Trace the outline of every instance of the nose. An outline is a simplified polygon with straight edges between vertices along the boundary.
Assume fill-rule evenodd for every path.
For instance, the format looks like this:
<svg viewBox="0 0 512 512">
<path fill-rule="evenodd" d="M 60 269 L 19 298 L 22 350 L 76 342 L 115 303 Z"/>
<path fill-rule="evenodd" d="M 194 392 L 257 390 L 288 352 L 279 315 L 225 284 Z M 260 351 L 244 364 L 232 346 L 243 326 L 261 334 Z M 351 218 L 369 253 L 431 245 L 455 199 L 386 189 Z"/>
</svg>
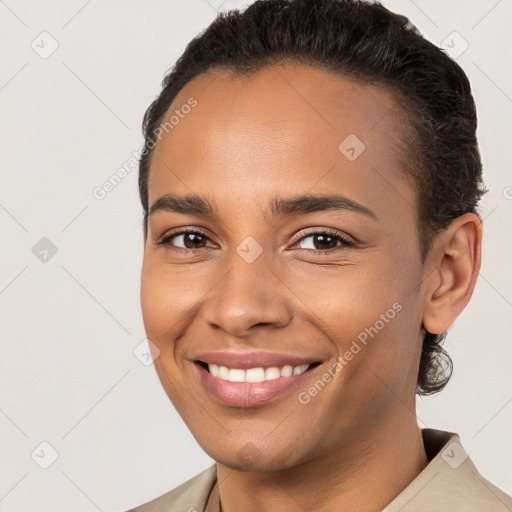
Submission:
<svg viewBox="0 0 512 512">
<path fill-rule="evenodd" d="M 212 289 L 208 299 L 203 308 L 203 317 L 211 327 L 223 330 L 231 336 L 242 338 L 252 336 L 257 327 L 276 328 L 286 326 L 293 317 L 291 304 L 289 298 L 290 294 L 283 280 L 267 264 L 263 254 L 252 263 L 246 262 L 235 253 L 228 271 Z"/>
</svg>

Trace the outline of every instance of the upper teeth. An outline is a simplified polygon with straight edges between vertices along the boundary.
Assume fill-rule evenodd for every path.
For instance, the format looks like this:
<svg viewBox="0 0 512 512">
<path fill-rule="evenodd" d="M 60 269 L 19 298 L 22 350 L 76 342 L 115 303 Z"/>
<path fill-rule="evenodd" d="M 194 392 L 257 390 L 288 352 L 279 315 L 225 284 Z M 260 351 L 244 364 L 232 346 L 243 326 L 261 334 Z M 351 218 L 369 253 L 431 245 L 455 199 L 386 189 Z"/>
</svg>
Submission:
<svg viewBox="0 0 512 512">
<path fill-rule="evenodd" d="M 292 365 L 287 365 L 280 368 L 278 367 L 271 367 L 265 368 L 261 367 L 251 368 L 246 370 L 242 369 L 230 369 L 224 366 L 220 366 L 215 364 L 208 364 L 208 368 L 211 374 L 215 377 L 234 382 L 263 382 L 263 381 L 276 379 L 280 377 L 286 377 L 303 373 L 310 365 L 308 364 L 293 367 Z"/>
</svg>

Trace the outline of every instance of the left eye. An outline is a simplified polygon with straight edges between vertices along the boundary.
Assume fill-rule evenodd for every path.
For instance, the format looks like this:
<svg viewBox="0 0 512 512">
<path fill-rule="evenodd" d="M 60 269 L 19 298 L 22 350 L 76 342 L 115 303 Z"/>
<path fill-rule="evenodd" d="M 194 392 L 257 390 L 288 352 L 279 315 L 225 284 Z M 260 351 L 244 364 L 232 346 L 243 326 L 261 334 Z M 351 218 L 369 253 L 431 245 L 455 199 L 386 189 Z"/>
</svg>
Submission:
<svg viewBox="0 0 512 512">
<path fill-rule="evenodd" d="M 310 239 L 311 240 L 301 247 L 302 249 L 315 250 L 318 252 L 328 251 L 337 247 L 338 242 L 345 247 L 349 247 L 355 244 L 351 241 L 338 234 L 327 232 L 317 232 L 315 233 L 311 233 L 301 238 L 297 243 L 300 244 Z"/>
</svg>

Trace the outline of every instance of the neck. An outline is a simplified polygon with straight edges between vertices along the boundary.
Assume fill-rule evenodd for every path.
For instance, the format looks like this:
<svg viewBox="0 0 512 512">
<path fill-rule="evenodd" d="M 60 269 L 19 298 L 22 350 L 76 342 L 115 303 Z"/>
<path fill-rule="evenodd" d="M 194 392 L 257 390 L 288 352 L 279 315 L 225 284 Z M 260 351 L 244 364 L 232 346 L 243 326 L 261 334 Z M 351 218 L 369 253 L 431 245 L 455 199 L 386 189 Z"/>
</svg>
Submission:
<svg viewBox="0 0 512 512">
<path fill-rule="evenodd" d="M 212 497 L 215 503 L 221 502 L 222 512 L 233 512 L 241 510 L 245 512 L 295 512 L 299 509 L 327 512 L 335 510 L 339 512 L 378 512 L 393 500 L 428 464 L 421 434 L 414 414 L 407 410 L 403 418 L 374 426 L 370 430 L 346 440 L 340 448 L 314 459 L 285 470 L 270 472 L 247 472 L 235 471 L 217 462 L 217 475 L 218 489 Z M 208 510 L 220 510 L 209 506 Z"/>
</svg>

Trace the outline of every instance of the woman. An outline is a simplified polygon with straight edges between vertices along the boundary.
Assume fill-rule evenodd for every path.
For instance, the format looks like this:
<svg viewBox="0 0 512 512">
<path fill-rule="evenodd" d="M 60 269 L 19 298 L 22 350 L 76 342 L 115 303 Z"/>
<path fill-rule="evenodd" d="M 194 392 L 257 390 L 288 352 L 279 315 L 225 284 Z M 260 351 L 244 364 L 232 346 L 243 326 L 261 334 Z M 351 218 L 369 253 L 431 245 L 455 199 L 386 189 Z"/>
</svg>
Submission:
<svg viewBox="0 0 512 512">
<path fill-rule="evenodd" d="M 144 118 L 145 149 L 140 162 L 139 189 L 144 210 L 145 247 L 141 286 L 143 320 L 162 386 L 199 444 L 217 463 L 186 483 L 135 511 L 335 511 L 510 510 L 512 499 L 480 476 L 454 433 L 418 427 L 414 398 L 442 390 L 451 376 L 451 360 L 441 346 L 446 331 L 469 302 L 481 263 L 482 224 L 476 208 L 485 190 L 476 136 L 476 111 L 467 77 L 455 62 L 419 34 L 409 21 L 377 4 L 348 0 L 258 1 L 245 10 L 220 14 L 208 29 L 193 40 L 164 81 L 162 91 Z"/>
</svg>

